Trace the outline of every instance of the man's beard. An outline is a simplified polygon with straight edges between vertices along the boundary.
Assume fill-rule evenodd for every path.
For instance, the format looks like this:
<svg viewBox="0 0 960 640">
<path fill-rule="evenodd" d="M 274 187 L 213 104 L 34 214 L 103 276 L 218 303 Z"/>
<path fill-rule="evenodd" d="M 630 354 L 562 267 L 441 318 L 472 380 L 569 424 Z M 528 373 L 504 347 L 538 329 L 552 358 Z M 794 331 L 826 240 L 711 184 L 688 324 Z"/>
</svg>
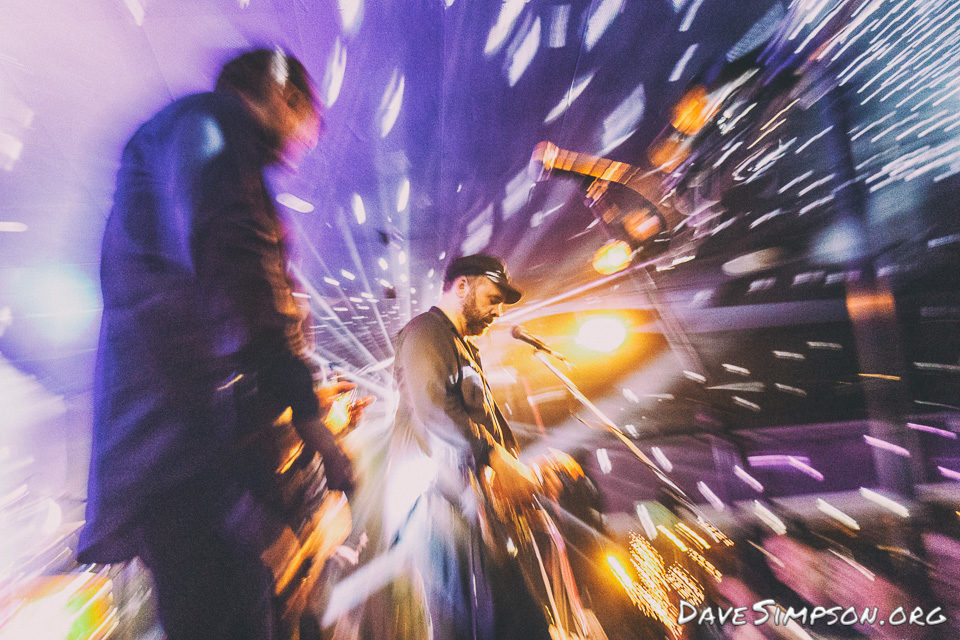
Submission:
<svg viewBox="0 0 960 640">
<path fill-rule="evenodd" d="M 478 336 L 483 334 L 495 318 L 491 315 L 483 315 L 478 308 L 476 301 L 476 291 L 472 287 L 463 305 L 464 327 L 464 336 Z"/>
</svg>

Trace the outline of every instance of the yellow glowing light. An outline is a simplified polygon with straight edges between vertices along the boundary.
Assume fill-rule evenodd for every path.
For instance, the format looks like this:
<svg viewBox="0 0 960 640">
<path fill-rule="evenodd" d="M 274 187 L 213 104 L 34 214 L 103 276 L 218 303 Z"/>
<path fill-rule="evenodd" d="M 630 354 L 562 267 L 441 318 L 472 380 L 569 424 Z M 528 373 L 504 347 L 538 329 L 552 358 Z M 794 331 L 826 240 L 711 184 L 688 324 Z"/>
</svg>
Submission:
<svg viewBox="0 0 960 640">
<path fill-rule="evenodd" d="M 699 606 L 704 601 L 704 592 L 700 583 L 683 568 L 677 564 L 673 564 L 666 571 L 666 579 L 668 583 L 680 597 L 695 606 Z"/>
<path fill-rule="evenodd" d="M 709 561 L 703 556 L 696 551 L 688 548 L 686 551 L 689 557 L 698 564 L 719 583 L 722 579 L 722 573 Z"/>
<path fill-rule="evenodd" d="M 626 586 L 632 582 L 632 581 L 621 562 L 613 554 L 608 554 L 606 558 L 613 572 L 620 582 Z"/>
<path fill-rule="evenodd" d="M 593 259 L 593 267 L 599 273 L 605 275 L 616 273 L 623 270 L 629 265 L 632 255 L 630 247 L 626 242 L 618 240 L 611 240 L 598 249 Z"/>
<path fill-rule="evenodd" d="M 626 583 L 620 580 L 634 604 L 642 611 L 658 619 L 671 630 L 674 637 L 680 637 L 680 628 L 677 624 L 678 612 L 670 600 L 668 577 L 664 569 L 662 556 L 640 535 L 633 533 L 630 538 L 631 560 L 639 579 Z"/>
<path fill-rule="evenodd" d="M 609 353 L 619 348 L 626 340 L 627 328 L 624 322 L 618 318 L 607 316 L 602 316 L 586 320 L 580 327 L 576 339 L 577 344 L 592 351 L 604 353 Z"/>
<path fill-rule="evenodd" d="M 681 133 L 688 135 L 696 134 L 716 114 L 719 104 L 710 100 L 706 89 L 701 86 L 695 86 L 687 92 L 674 108 L 671 122 L 675 129 Z"/>
<path fill-rule="evenodd" d="M 688 551 L 688 547 L 672 532 L 662 525 L 658 525 L 657 529 L 662 533 L 676 545 L 680 550 L 685 552 Z"/>
<path fill-rule="evenodd" d="M 709 549 L 710 545 L 703 538 L 698 535 L 689 527 L 683 523 L 677 523 L 677 530 L 703 549 Z"/>
</svg>

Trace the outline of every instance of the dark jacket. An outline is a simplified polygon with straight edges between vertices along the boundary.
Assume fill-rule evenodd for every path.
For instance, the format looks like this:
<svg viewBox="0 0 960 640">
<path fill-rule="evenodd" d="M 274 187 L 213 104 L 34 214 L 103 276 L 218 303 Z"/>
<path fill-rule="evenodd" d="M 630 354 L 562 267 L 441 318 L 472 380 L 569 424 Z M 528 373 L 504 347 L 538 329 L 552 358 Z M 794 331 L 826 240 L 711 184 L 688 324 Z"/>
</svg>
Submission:
<svg viewBox="0 0 960 640">
<path fill-rule="evenodd" d="M 124 148 L 113 207 L 108 219 L 102 246 L 101 279 L 104 307 L 95 374 L 94 432 L 88 491 L 87 523 L 80 537 L 80 561 L 114 562 L 137 554 L 129 530 L 150 498 L 210 470 L 229 472 L 235 463 L 238 437 L 230 381 L 240 374 L 254 378 L 302 417 L 319 413 L 309 368 L 302 356 L 301 318 L 287 273 L 283 229 L 263 179 L 263 168 L 275 158 L 254 118 L 237 98 L 215 92 L 184 97 L 167 107 L 139 129 Z"/>
<path fill-rule="evenodd" d="M 516 453 L 517 444 L 499 408 L 494 401 L 484 376 L 478 350 L 468 341 L 463 339 L 449 318 L 437 306 L 415 317 L 401 331 L 397 339 L 394 375 L 398 385 L 399 401 L 395 422 L 394 441 L 398 447 L 417 446 L 429 457 L 439 448 L 453 454 L 455 464 L 474 470 L 486 464 L 491 448 L 495 442 Z"/>
</svg>

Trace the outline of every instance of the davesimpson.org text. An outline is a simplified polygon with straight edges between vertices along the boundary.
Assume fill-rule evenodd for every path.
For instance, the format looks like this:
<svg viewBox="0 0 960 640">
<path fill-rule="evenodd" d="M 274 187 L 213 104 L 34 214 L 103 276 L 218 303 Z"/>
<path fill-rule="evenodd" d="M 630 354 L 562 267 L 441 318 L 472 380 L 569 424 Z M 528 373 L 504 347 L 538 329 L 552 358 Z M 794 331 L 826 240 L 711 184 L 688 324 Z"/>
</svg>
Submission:
<svg viewBox="0 0 960 640">
<path fill-rule="evenodd" d="M 680 600 L 678 624 L 732 624 L 736 626 L 751 624 L 758 626 L 769 624 L 776 626 L 787 626 L 790 622 L 804 626 L 818 624 L 848 626 L 898 626 L 902 625 L 935 626 L 947 621 L 940 606 L 927 610 L 920 607 L 898 607 L 884 616 L 877 607 L 860 608 L 835 606 L 823 607 L 781 608 L 772 598 L 755 602 L 751 607 L 705 607 L 699 608 L 684 600 Z"/>
</svg>

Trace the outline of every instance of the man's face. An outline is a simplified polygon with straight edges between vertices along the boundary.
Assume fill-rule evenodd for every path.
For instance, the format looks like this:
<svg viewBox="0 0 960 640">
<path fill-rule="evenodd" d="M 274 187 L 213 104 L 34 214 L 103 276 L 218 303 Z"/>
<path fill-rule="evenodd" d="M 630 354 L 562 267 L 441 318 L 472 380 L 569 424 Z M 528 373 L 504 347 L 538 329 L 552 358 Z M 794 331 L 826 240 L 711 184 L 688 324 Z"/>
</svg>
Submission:
<svg viewBox="0 0 960 640">
<path fill-rule="evenodd" d="M 479 276 L 472 279 L 466 296 L 463 302 L 463 314 L 465 322 L 464 332 L 466 336 L 478 336 L 483 334 L 487 329 L 502 313 L 504 297 L 499 288 L 485 276 Z"/>
<path fill-rule="evenodd" d="M 276 154 L 276 159 L 289 168 L 296 170 L 306 153 L 316 147 L 318 140 L 324 129 L 322 113 L 303 92 L 295 89 L 285 90 L 278 88 L 268 94 L 267 98 L 260 100 L 245 98 L 251 109 L 267 133 L 269 142 Z"/>
<path fill-rule="evenodd" d="M 280 153 L 280 161 L 290 168 L 296 170 L 307 153 L 316 147 L 323 130 L 323 122 L 322 117 L 318 110 L 305 95 L 297 90 L 292 99 L 285 100 L 280 108 L 280 116 L 278 120 L 283 123 L 281 133 L 282 147 Z"/>
</svg>

